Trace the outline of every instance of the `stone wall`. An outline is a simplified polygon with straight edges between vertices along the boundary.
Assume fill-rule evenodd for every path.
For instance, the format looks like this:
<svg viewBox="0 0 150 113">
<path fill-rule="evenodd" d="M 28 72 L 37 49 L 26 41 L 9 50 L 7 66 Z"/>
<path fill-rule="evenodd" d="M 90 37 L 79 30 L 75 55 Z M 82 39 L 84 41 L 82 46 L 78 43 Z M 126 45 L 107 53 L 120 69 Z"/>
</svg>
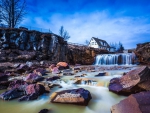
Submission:
<svg viewBox="0 0 150 113">
<path fill-rule="evenodd" d="M 26 61 L 35 60 L 39 61 L 44 60 L 48 60 L 54 62 L 65 61 L 72 64 L 80 63 L 81 64 L 91 64 L 94 62 L 94 58 L 96 54 L 105 53 L 107 53 L 107 51 L 91 48 L 86 47 L 88 46 L 79 46 L 67 44 L 67 42 L 63 40 L 63 38 L 55 34 L 51 33 L 43 33 L 36 31 L 30 31 L 26 29 L 0 29 L 0 62 L 13 61 L 18 61 L 16 62 L 22 61 Z"/>
<path fill-rule="evenodd" d="M 140 62 L 142 64 L 150 64 L 150 42 L 146 42 L 148 43 L 137 44 L 137 47 L 135 51 L 134 51 L 136 55 L 138 58 L 138 62 Z"/>
</svg>

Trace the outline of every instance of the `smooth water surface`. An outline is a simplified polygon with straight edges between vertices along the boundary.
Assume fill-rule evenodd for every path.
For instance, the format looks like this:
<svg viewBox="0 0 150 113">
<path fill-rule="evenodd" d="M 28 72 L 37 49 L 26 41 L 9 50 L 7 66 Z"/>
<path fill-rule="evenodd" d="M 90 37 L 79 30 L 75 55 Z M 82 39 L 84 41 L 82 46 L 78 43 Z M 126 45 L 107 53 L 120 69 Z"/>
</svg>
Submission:
<svg viewBox="0 0 150 113">
<path fill-rule="evenodd" d="M 49 94 L 44 94 L 34 101 L 22 102 L 18 102 L 17 99 L 9 101 L 6 101 L 0 100 L 0 113 L 38 113 L 40 110 L 45 108 L 53 110 L 52 111 L 52 113 L 110 113 L 110 110 L 111 106 L 117 103 L 127 97 L 122 96 L 119 96 L 109 91 L 107 87 L 109 83 L 110 79 L 115 78 L 113 77 L 118 77 L 122 76 L 121 73 L 122 73 L 126 70 L 122 71 L 121 70 L 117 71 L 108 71 L 110 74 L 107 76 L 98 77 L 94 77 L 94 75 L 98 74 L 100 72 L 86 72 L 87 76 L 84 78 L 89 78 L 97 81 L 98 86 L 96 85 L 76 85 L 71 82 L 70 83 L 70 79 L 74 78 L 74 76 L 65 76 L 60 79 L 64 80 L 60 82 L 63 88 L 60 88 L 56 87 L 52 89 L 51 90 Z M 78 88 L 80 87 L 84 88 L 88 90 L 89 90 L 92 96 L 92 98 L 89 103 L 88 106 L 81 106 L 68 104 L 52 103 L 50 101 L 50 94 L 56 91 L 68 89 Z M 4 90 L 1 90 L 0 93 L 4 92 Z M 84 72 L 81 72 L 77 74 L 81 74 Z M 53 75 L 49 75 L 47 76 L 51 76 Z"/>
</svg>

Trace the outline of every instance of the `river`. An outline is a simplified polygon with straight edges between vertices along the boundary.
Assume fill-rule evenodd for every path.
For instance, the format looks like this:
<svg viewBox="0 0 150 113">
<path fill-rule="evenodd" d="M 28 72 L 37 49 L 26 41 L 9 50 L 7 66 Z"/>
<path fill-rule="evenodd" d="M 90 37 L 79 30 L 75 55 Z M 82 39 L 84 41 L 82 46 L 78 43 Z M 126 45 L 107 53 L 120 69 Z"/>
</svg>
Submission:
<svg viewBox="0 0 150 113">
<path fill-rule="evenodd" d="M 117 103 L 126 98 L 125 96 L 120 96 L 108 91 L 108 86 L 110 79 L 114 78 L 115 77 L 120 77 L 123 72 L 130 71 L 128 70 L 115 70 L 117 71 L 111 70 L 113 71 L 108 71 L 109 75 L 107 76 L 98 77 L 94 77 L 95 74 L 98 74 L 98 72 L 87 72 L 86 71 L 87 76 L 84 78 L 91 78 L 97 80 L 97 81 L 99 85 L 76 85 L 69 82 L 71 78 L 74 78 L 74 76 L 65 76 L 61 78 L 64 81 L 59 84 L 61 84 L 63 88 L 54 87 L 48 94 L 44 94 L 34 101 L 22 102 L 18 102 L 17 99 L 9 101 L 6 101 L 0 100 L 0 113 L 37 113 L 42 109 L 46 108 L 51 110 L 52 112 L 53 113 L 111 113 L 110 110 L 111 106 Z M 50 96 L 53 92 L 61 90 L 77 88 L 79 88 L 80 87 L 84 88 L 88 90 L 89 90 L 92 96 L 92 98 L 89 103 L 88 106 L 82 106 L 66 104 L 52 103 L 50 101 Z M 82 74 L 86 72 L 84 72 L 81 72 L 77 74 Z M 0 93 L 4 92 L 4 90 L 1 90 Z M 48 76 L 52 76 L 50 73 Z"/>
</svg>

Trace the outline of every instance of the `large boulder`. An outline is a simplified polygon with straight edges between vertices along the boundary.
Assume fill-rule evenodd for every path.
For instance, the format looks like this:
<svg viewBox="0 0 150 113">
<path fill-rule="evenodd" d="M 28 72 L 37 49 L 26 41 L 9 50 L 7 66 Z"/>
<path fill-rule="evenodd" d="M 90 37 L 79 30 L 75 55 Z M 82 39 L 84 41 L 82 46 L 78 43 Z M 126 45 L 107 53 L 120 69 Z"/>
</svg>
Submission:
<svg viewBox="0 0 150 113">
<path fill-rule="evenodd" d="M 38 97 L 39 96 L 35 93 L 31 94 L 29 94 L 22 97 L 17 100 L 21 101 L 25 101 L 36 100 Z"/>
<path fill-rule="evenodd" d="M 0 94 L 0 98 L 5 100 L 9 100 L 14 99 L 20 97 L 24 95 L 24 92 L 19 90 L 20 89 L 15 88 L 17 89 L 13 89 L 3 92 L 5 93 Z"/>
<path fill-rule="evenodd" d="M 92 99 L 91 95 L 89 91 L 82 88 L 78 88 L 80 89 L 76 89 L 66 90 L 58 92 L 54 92 L 51 96 L 51 102 L 54 103 L 60 103 L 71 104 L 82 105 L 87 106 L 89 101 Z"/>
<path fill-rule="evenodd" d="M 121 101 L 117 104 L 112 106 L 111 111 L 113 113 L 150 113 L 150 91 L 146 91 L 148 92 L 142 92 L 135 94 L 130 95 L 130 96 L 125 99 Z"/>
<path fill-rule="evenodd" d="M 43 93 L 47 93 L 47 91 L 46 91 L 44 86 L 40 84 L 32 84 L 28 85 L 25 89 L 25 91 L 27 95 L 24 96 L 18 99 L 18 101 L 29 101 L 34 100 L 38 98 L 38 96 L 42 95 Z"/>
<path fill-rule="evenodd" d="M 120 78 L 114 78 L 110 80 L 109 89 L 111 91 L 118 94 L 124 95 L 128 95 L 136 93 L 143 91 L 149 91 L 150 89 L 150 69 L 148 67 L 144 66 L 142 67 L 140 67 L 136 69 L 132 70 L 125 75 Z"/>
<path fill-rule="evenodd" d="M 150 42 L 145 42 L 147 43 L 143 43 L 137 44 L 136 50 L 134 52 L 136 55 L 138 59 L 138 62 L 142 64 L 150 64 Z"/>
</svg>

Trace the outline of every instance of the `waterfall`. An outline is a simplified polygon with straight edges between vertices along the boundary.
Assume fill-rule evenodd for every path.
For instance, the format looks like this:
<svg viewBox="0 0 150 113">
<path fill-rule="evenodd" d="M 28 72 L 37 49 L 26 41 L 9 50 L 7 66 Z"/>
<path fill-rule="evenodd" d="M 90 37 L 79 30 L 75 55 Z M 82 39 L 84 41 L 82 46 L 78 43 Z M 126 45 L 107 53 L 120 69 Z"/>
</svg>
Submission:
<svg viewBox="0 0 150 113">
<path fill-rule="evenodd" d="M 105 54 L 97 55 L 96 58 L 95 65 L 128 65 L 132 64 L 132 62 L 135 56 L 133 53 L 121 53 L 117 54 Z"/>
</svg>

